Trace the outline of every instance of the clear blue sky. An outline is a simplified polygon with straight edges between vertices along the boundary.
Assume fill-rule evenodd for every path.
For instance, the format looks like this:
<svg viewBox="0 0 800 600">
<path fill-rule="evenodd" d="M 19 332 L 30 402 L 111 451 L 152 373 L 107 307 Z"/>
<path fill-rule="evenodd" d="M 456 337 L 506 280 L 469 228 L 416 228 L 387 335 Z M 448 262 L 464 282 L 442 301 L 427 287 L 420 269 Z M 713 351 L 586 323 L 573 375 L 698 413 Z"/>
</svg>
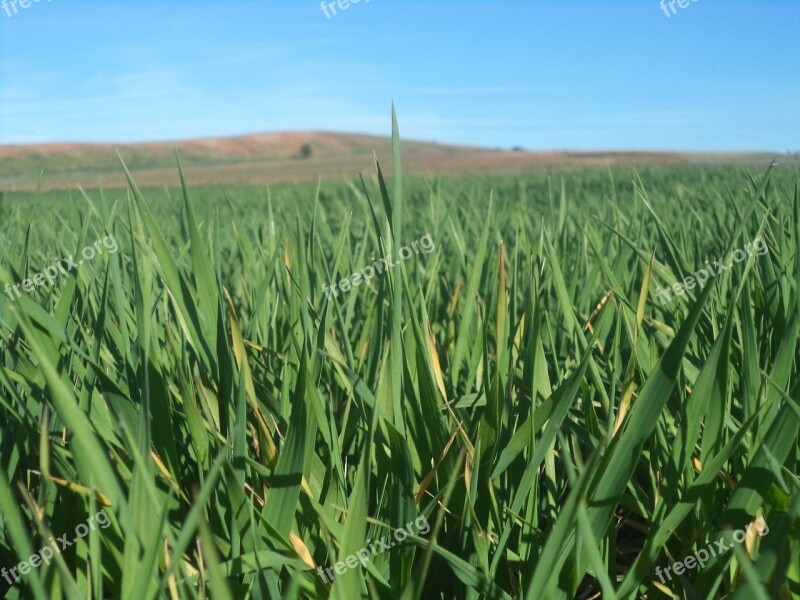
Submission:
<svg viewBox="0 0 800 600">
<path fill-rule="evenodd" d="M 244 2 L 40 0 L 10 17 L 0 8 L 0 144 L 52 141 L 117 141 L 169 140 L 281 130 L 327 130 L 388 134 L 391 100 L 397 103 L 403 137 L 498 147 L 520 146 L 532 149 L 800 150 L 800 0 L 698 0 L 668 18 L 655 0 L 615 1 L 574 0 L 513 2 L 481 0 L 433 1 L 364 0 L 327 19 L 316 0 Z"/>
</svg>

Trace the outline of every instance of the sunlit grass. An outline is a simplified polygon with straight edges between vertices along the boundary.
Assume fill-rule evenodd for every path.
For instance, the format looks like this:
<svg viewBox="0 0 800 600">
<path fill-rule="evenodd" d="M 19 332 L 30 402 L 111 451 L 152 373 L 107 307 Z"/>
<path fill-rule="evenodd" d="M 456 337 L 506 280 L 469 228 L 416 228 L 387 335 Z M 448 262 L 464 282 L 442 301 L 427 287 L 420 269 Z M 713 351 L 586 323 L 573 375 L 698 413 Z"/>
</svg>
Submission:
<svg viewBox="0 0 800 600">
<path fill-rule="evenodd" d="M 0 210 L 3 221 L 0 285 L 16 282 L 112 232 L 121 250 L 98 257 L 59 283 L 12 301 L 1 295 L 0 446 L 0 567 L 11 568 L 106 504 L 113 525 L 65 550 L 51 566 L 35 569 L 5 592 L 8 598 L 484 598 L 776 598 L 800 596 L 800 498 L 797 475 L 800 204 L 796 172 L 688 168 L 573 172 L 547 177 L 385 181 L 377 174 L 359 182 L 277 189 L 137 190 L 85 195 L 6 198 Z M 654 573 L 760 516 L 769 524 L 769 534 L 662 585 Z M 744 262 L 665 307 L 654 292 L 763 234 L 770 252 Z M 436 242 L 436 252 L 421 255 L 334 300 L 327 300 L 321 284 L 337 281 L 427 233 Z M 432 528 L 327 584 L 316 573 L 421 515 Z"/>
</svg>

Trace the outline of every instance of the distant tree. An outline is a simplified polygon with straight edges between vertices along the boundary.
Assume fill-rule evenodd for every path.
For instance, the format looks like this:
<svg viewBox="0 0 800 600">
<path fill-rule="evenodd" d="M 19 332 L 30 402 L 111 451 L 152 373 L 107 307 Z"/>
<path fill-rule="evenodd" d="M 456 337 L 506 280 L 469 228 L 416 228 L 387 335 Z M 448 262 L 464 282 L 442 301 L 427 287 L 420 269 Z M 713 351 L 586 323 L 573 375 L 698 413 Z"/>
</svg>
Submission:
<svg viewBox="0 0 800 600">
<path fill-rule="evenodd" d="M 521 152 L 525 150 L 520 146 L 515 146 L 512 148 L 512 152 Z"/>
<path fill-rule="evenodd" d="M 312 154 L 313 152 L 312 148 L 310 144 L 304 144 L 301 146 L 300 153 L 300 157 L 304 159 L 305 159 L 309 158 Z"/>
</svg>

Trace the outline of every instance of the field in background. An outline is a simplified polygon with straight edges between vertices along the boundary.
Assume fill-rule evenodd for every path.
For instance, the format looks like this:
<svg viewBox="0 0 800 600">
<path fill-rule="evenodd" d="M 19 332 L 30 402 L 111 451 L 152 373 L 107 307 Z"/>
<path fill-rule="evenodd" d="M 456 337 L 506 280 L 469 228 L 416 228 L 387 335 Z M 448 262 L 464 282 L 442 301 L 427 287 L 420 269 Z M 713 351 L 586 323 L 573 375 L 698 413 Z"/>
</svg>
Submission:
<svg viewBox="0 0 800 600">
<path fill-rule="evenodd" d="M 357 179 L 359 173 L 370 173 L 374 152 L 391 175 L 391 140 L 385 137 L 329 132 L 283 132 L 224 138 L 214 138 L 185 141 L 177 143 L 187 176 L 196 185 L 267 184 L 324 180 Z M 119 166 L 117 150 L 137 177 L 137 183 L 143 187 L 178 186 L 175 168 L 175 145 L 168 143 L 141 143 L 137 144 L 49 144 L 14 146 L 0 146 L 0 191 L 70 190 L 82 185 L 83 189 L 127 187 L 127 181 Z M 428 176 L 463 174 L 522 174 L 534 171 L 551 171 L 574 167 L 669 165 L 741 165 L 763 170 L 776 158 L 773 154 L 634 152 L 525 152 L 409 141 L 404 143 L 404 166 L 407 173 Z M 785 155 L 778 157 L 787 166 L 800 166 L 800 155 Z"/>
<path fill-rule="evenodd" d="M 620 168 L 485 178 L 381 178 L 274 187 L 196 187 L 194 164 L 187 189 L 123 190 L 3 195 L 0 285 L 18 282 L 111 233 L 120 251 L 99 256 L 49 287 L 13 300 L 0 294 L 0 567 L 10 568 L 105 505 L 113 526 L 90 534 L 12 587 L 5 597 L 67 598 L 454 598 L 787 598 L 800 596 L 800 498 L 798 477 L 800 286 L 800 204 L 797 167 L 758 170 L 713 166 Z M 654 293 L 763 234 L 769 248 L 665 307 Z M 328 301 L 322 289 L 428 233 L 437 248 Z M 662 584 L 655 572 L 760 517 L 770 531 Z M 318 573 L 422 515 L 432 527 L 326 583 Z"/>
</svg>

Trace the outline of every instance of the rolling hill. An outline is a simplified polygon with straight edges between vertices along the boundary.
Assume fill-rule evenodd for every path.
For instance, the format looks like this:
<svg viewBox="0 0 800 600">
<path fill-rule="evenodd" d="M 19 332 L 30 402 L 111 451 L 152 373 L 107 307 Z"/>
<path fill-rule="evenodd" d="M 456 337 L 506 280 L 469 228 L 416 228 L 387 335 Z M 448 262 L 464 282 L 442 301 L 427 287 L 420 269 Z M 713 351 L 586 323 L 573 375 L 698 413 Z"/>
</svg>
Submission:
<svg viewBox="0 0 800 600">
<path fill-rule="evenodd" d="M 0 191 L 52 190 L 74 188 L 118 188 L 126 185 L 117 152 L 135 175 L 137 182 L 144 187 L 175 186 L 178 182 L 175 154 L 177 146 L 188 180 L 194 185 L 296 182 L 357 176 L 358 172 L 371 173 L 373 151 L 388 168 L 391 146 L 389 138 L 359 134 L 324 132 L 280 132 L 231 137 L 197 139 L 174 143 L 158 142 L 123 144 L 64 143 L 0 146 Z M 512 173 L 569 166 L 637 165 L 641 164 L 736 163 L 766 165 L 773 159 L 773 154 L 720 154 L 649 152 L 535 152 L 513 151 L 412 141 L 403 141 L 404 166 L 409 173 L 426 175 Z M 796 154 L 791 160 L 797 162 Z"/>
</svg>

